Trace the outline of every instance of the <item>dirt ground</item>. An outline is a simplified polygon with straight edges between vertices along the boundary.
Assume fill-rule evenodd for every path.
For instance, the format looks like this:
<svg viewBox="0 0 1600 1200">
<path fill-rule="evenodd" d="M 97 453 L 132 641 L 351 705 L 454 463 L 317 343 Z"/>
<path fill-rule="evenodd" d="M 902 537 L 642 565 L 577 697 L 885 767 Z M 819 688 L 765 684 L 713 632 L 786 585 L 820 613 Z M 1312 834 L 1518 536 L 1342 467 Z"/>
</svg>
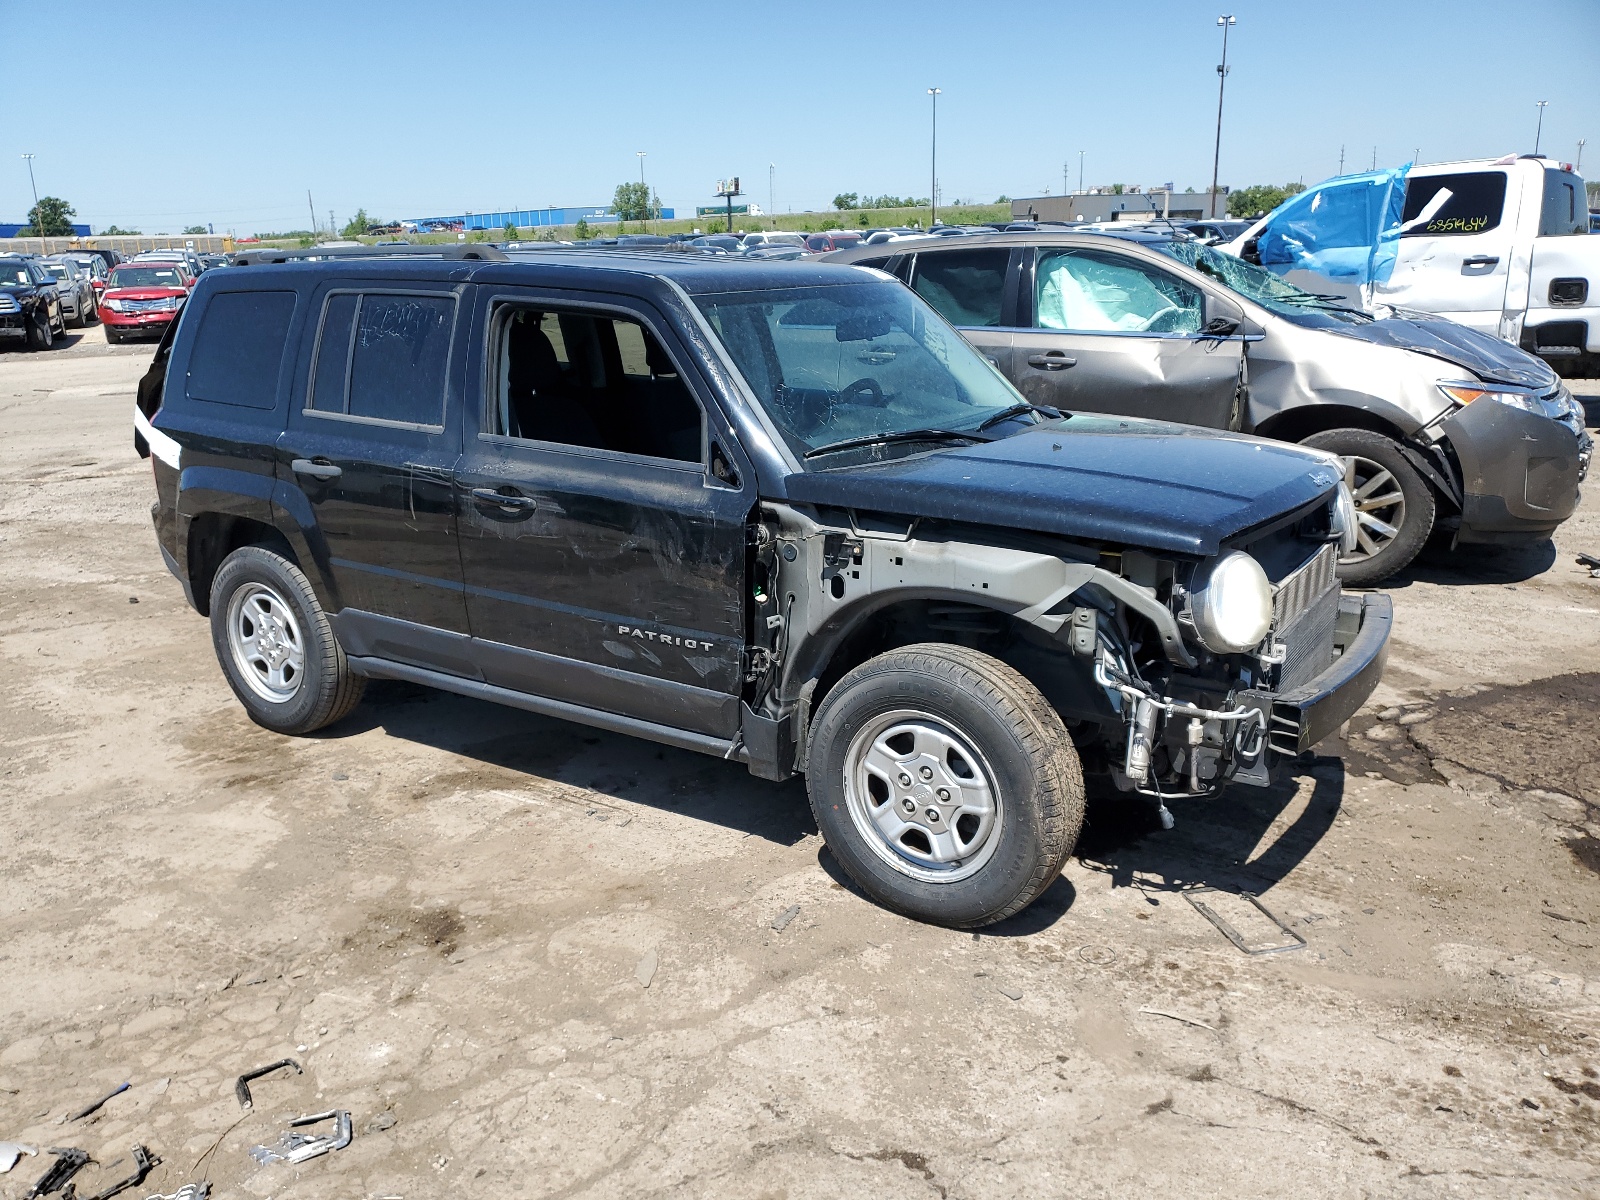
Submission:
<svg viewBox="0 0 1600 1200">
<path fill-rule="evenodd" d="M 1177 828 L 1164 834 L 1145 808 L 1096 795 L 1079 853 L 1040 903 L 981 937 L 921 926 L 881 911 L 852 892 L 819 840 L 798 783 L 770 786 L 733 765 L 410 686 L 375 684 L 353 718 L 315 738 L 285 739 L 249 724 L 216 668 L 207 629 L 163 568 L 150 526 L 151 475 L 131 449 L 131 394 L 150 347 L 107 348 L 93 330 L 50 354 L 0 353 L 0 1134 L 42 1149 L 0 1178 L 0 1198 L 21 1198 L 50 1162 L 45 1147 L 81 1147 L 96 1160 L 76 1180 L 84 1196 L 129 1173 L 136 1142 L 163 1160 L 134 1197 L 209 1178 L 220 1195 L 362 1198 L 430 1196 L 800 1198 L 1593 1196 L 1600 1193 L 1600 587 L 1573 557 L 1600 548 L 1597 489 L 1545 550 L 1434 554 L 1392 586 L 1398 621 L 1387 681 L 1350 733 L 1277 789 L 1175 805 Z M 247 1154 L 295 1116 L 338 1107 L 354 1113 L 354 1143 L 302 1166 L 258 1165 Z M 1179 893 L 1198 884 L 1220 890 L 1203 900 L 1253 940 L 1304 938 L 1304 949 L 1247 957 Z M 256 1081 L 252 1110 L 234 1099 L 235 1076 L 287 1056 L 301 1064 Z M 1237 892 L 1255 891 L 1290 933 L 1250 911 Z M 64 1119 L 125 1081 L 132 1086 L 85 1119 Z"/>
</svg>

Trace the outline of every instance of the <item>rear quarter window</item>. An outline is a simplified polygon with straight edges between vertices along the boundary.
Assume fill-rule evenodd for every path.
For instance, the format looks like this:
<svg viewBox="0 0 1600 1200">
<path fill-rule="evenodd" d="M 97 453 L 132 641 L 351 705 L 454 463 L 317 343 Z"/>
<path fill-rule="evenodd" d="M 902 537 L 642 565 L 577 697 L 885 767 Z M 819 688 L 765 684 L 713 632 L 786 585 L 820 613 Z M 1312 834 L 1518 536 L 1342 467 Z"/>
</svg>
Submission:
<svg viewBox="0 0 1600 1200">
<path fill-rule="evenodd" d="M 293 291 L 262 291 L 218 292 L 208 300 L 190 354 L 185 394 L 192 399 L 270 411 L 275 406 L 296 295 Z"/>
<path fill-rule="evenodd" d="M 1402 237 L 1466 235 L 1488 232 L 1501 223 L 1507 188 L 1507 174 L 1502 171 L 1485 171 L 1411 178 L 1408 183 L 1401 224 L 1409 226 Z M 1451 194 L 1424 220 L 1418 220 L 1440 192 L 1447 190 Z"/>
</svg>

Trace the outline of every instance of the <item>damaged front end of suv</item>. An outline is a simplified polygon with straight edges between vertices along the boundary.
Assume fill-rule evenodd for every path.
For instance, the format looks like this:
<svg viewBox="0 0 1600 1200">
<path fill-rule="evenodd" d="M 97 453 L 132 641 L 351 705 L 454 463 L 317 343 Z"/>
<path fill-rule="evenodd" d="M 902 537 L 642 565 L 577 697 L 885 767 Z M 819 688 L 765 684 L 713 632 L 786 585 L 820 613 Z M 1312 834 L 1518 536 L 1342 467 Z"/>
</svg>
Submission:
<svg viewBox="0 0 1600 1200">
<path fill-rule="evenodd" d="M 1229 782 L 1266 786 L 1280 767 L 1337 729 L 1367 699 L 1382 672 L 1392 608 L 1387 596 L 1343 594 L 1335 571 L 1341 542 L 1352 528 L 1348 495 L 1330 467 L 1324 496 L 1275 521 L 1223 541 L 1211 555 L 1196 556 L 929 518 L 901 518 L 821 505 L 765 504 L 756 535 L 751 684 L 755 700 L 745 731 L 766 726 L 774 745 L 758 758 L 790 761 L 805 741 L 810 706 L 848 664 L 907 642 L 954 641 L 1010 664 L 1037 686 L 1062 717 L 1086 770 L 1107 773 L 1119 789 L 1151 797 L 1167 822 L 1166 799 L 1214 796 Z"/>
</svg>

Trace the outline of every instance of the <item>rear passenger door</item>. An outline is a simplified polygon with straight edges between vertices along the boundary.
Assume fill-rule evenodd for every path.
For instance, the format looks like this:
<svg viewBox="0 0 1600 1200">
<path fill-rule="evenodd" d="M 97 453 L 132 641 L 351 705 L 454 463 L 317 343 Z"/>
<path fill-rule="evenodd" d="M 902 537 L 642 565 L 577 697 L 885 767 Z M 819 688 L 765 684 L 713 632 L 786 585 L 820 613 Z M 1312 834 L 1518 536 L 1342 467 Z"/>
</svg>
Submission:
<svg viewBox="0 0 1600 1200">
<path fill-rule="evenodd" d="M 965 339 L 1003 370 L 1013 341 L 1010 327 L 1016 323 L 1013 286 L 1009 286 L 1016 268 L 1017 256 L 1009 246 L 987 246 L 961 249 L 951 248 L 920 251 L 899 266 L 899 273 L 925 301 L 961 331 Z"/>
<path fill-rule="evenodd" d="M 461 388 L 467 339 L 457 326 L 471 316 L 461 286 L 440 282 L 340 281 L 313 294 L 312 351 L 276 455 L 284 495 L 336 593 L 335 630 L 349 655 L 381 657 L 471 676 L 475 672 L 465 646 L 468 629 L 457 538 L 452 478 L 461 443 Z"/>
<path fill-rule="evenodd" d="M 717 413 L 693 361 L 654 307 L 639 299 L 481 285 L 470 378 L 482 381 L 482 400 L 472 403 L 463 457 L 457 472 L 462 557 L 471 627 L 485 678 L 499 686 L 719 737 L 736 732 L 742 671 L 747 516 L 755 505 L 754 477 Z"/>
</svg>

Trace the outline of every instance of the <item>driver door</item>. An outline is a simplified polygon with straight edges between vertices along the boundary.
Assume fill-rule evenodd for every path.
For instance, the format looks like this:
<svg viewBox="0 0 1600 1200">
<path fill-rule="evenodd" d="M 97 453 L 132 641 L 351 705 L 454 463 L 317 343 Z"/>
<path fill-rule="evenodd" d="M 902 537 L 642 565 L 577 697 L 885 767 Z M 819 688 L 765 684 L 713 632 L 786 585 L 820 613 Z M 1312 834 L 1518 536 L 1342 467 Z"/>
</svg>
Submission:
<svg viewBox="0 0 1600 1200">
<path fill-rule="evenodd" d="M 1201 331 L 1211 316 L 1241 317 L 1242 310 L 1221 311 L 1226 304 L 1162 268 L 1113 247 L 1037 247 L 1023 263 L 1020 305 L 1024 309 L 1002 370 L 1028 400 L 1065 409 L 1133 416 L 1227 429 L 1240 429 L 1243 413 L 1243 339 L 1202 336 Z"/>
</svg>

